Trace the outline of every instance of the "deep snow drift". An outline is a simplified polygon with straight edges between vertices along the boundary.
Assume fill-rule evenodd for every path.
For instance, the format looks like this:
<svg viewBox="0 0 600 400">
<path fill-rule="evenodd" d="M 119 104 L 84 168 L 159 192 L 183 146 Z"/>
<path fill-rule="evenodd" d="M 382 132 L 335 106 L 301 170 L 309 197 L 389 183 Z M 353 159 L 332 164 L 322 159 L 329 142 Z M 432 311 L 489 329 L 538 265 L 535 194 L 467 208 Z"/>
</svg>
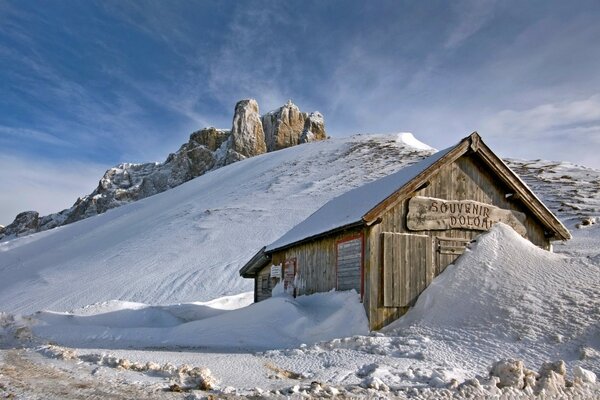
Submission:
<svg viewBox="0 0 600 400">
<path fill-rule="evenodd" d="M 284 293 L 263 302 L 252 304 L 253 293 L 238 296 L 234 304 L 245 307 L 234 310 L 218 308 L 222 302 L 180 304 L 169 306 L 149 306 L 137 303 L 113 302 L 107 311 L 105 306 L 88 308 L 70 313 L 40 312 L 33 316 L 33 334 L 69 347 L 116 348 L 203 348 L 250 351 L 294 347 L 334 338 L 368 333 L 368 322 L 356 292 L 331 292 L 293 298 Z"/>
<path fill-rule="evenodd" d="M 453 265 L 449 266 L 420 296 L 415 306 L 404 317 L 387 327 L 386 332 L 393 334 L 424 334 L 436 342 L 430 347 L 438 347 L 434 352 L 436 357 L 442 355 L 449 362 L 460 365 L 477 363 L 480 368 L 486 368 L 494 358 L 517 358 L 536 365 L 549 360 L 563 359 L 570 365 L 578 365 L 596 370 L 600 369 L 600 359 L 590 356 L 600 345 L 600 266 L 585 257 L 573 257 L 547 252 L 535 246 L 504 224 L 497 224 L 486 234 L 481 235 L 468 251 Z M 461 348 L 459 352 L 449 346 Z"/>
</svg>

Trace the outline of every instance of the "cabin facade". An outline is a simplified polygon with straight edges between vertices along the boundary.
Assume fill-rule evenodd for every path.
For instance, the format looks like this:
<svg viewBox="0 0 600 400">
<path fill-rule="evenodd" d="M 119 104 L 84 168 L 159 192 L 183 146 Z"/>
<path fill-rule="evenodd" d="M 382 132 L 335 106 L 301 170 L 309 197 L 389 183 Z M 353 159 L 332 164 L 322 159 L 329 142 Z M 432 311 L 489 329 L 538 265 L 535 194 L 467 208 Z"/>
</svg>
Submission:
<svg viewBox="0 0 600 400">
<path fill-rule="evenodd" d="M 296 295 L 335 290 L 355 290 L 360 294 L 372 329 L 379 329 L 403 315 L 432 280 L 461 255 L 469 242 L 498 222 L 506 223 L 537 246 L 551 251 L 551 240 L 569 240 L 570 233 L 517 176 L 482 141 L 476 132 L 458 143 L 400 171 L 345 193 L 329 202 L 276 241 L 260 250 L 239 272 L 244 277 L 254 279 L 255 302 L 270 298 L 273 287 L 282 280 L 286 291 Z"/>
</svg>

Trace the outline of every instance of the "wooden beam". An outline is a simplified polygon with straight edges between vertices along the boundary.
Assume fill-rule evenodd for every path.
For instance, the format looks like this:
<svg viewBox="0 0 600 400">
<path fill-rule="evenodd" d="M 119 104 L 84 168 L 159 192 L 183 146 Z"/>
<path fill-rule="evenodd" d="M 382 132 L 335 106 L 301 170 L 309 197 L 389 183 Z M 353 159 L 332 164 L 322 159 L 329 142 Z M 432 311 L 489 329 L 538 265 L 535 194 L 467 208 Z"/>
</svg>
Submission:
<svg viewBox="0 0 600 400">
<path fill-rule="evenodd" d="M 367 224 L 370 224 L 383 214 L 383 213 L 396 205 L 400 201 L 404 200 L 408 195 L 417 190 L 434 175 L 441 166 L 454 161 L 467 152 L 470 145 L 469 136 L 460 142 L 457 146 L 427 168 L 405 185 L 389 196 L 362 217 Z"/>
</svg>

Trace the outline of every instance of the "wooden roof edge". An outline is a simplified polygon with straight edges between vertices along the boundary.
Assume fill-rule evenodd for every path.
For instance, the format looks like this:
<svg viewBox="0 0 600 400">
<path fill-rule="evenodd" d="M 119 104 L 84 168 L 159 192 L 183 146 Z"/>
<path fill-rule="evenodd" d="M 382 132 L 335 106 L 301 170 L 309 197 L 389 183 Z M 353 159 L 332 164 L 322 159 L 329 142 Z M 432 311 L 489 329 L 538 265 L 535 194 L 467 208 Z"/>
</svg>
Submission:
<svg viewBox="0 0 600 400">
<path fill-rule="evenodd" d="M 239 271 L 240 275 L 245 278 L 254 278 L 259 270 L 263 268 L 268 262 L 272 258 L 265 251 L 265 247 L 263 246 Z"/>
<path fill-rule="evenodd" d="M 471 137 L 474 135 L 480 136 L 475 132 L 464 138 L 451 150 L 445 155 L 433 163 L 416 176 L 385 199 L 363 216 L 363 220 L 369 225 L 378 219 L 386 211 L 394 206 L 396 202 L 405 196 L 405 195 L 414 191 L 424 184 L 436 170 L 439 166 L 454 161 L 467 152 L 471 145 Z"/>
<path fill-rule="evenodd" d="M 264 253 L 268 255 L 283 250 L 303 244 L 308 242 L 313 241 L 325 236 L 351 229 L 363 226 L 367 223 L 362 218 L 358 221 L 352 222 L 329 230 L 321 233 L 316 234 L 276 248 L 270 249 Z"/>
<path fill-rule="evenodd" d="M 494 171 L 498 175 L 500 176 L 505 183 L 519 195 L 527 207 L 531 209 L 534 215 L 554 234 L 553 237 L 559 240 L 568 240 L 572 238 L 570 232 L 558 218 L 554 214 L 537 196 L 521 178 L 499 157 L 481 140 L 479 146 L 476 152 Z"/>
</svg>

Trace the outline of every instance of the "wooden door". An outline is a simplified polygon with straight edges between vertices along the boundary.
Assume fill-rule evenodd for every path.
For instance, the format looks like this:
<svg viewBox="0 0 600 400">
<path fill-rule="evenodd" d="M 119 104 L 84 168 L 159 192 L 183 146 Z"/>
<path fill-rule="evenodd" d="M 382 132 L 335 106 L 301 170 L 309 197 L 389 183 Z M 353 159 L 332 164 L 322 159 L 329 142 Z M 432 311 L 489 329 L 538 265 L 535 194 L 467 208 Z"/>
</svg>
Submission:
<svg viewBox="0 0 600 400">
<path fill-rule="evenodd" d="M 350 290 L 355 289 L 359 295 L 363 296 L 363 257 L 364 252 L 363 245 L 363 239 L 362 235 L 355 235 L 341 240 L 336 243 L 336 290 Z"/>
<path fill-rule="evenodd" d="M 383 289 L 384 307 L 407 307 L 412 305 L 419 295 L 431 282 L 434 275 L 432 259 L 432 251 L 431 238 L 425 235 L 383 232 L 382 235 Z"/>
</svg>

